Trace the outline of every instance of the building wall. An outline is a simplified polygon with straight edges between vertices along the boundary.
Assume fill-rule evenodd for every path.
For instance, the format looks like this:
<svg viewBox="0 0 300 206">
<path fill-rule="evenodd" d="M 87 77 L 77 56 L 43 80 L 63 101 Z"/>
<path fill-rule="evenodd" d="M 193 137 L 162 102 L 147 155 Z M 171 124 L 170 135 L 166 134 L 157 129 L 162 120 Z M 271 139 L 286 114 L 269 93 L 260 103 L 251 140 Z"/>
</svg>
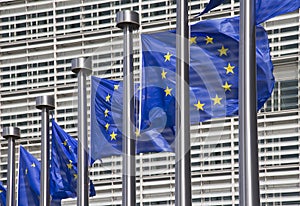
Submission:
<svg viewBox="0 0 300 206">
<path fill-rule="evenodd" d="M 139 34 L 176 28 L 176 0 L 134 0 L 128 1 L 106 0 L 46 0 L 42 1 L 28 0 L 8 1 L 0 1 L 0 122 L 1 128 L 5 126 L 18 126 L 21 130 L 22 139 L 18 141 L 17 145 L 21 144 L 40 159 L 40 113 L 35 107 L 35 97 L 47 94 L 54 95 L 56 101 L 53 115 L 60 125 L 73 136 L 77 136 L 77 78 L 70 70 L 70 59 L 83 56 L 92 58 L 94 75 L 107 78 L 122 79 L 122 31 L 115 26 L 115 17 L 118 10 L 127 9 L 138 11 L 141 19 L 141 26 L 134 36 L 134 54 L 135 80 L 139 82 L 140 56 Z M 272 96 L 258 115 L 260 187 L 261 205 L 300 205 L 300 183 L 299 96 L 300 10 L 295 12 L 277 17 L 263 24 L 268 32 L 276 82 L 276 86 Z M 192 158 L 192 173 L 193 205 L 238 205 L 238 118 L 217 119 L 191 126 Z M 160 153 L 158 154 L 142 154 L 137 156 L 137 205 L 174 205 L 175 193 L 175 181 L 174 154 Z M 95 164 L 90 170 L 91 178 L 96 186 L 97 196 L 90 198 L 91 205 L 121 205 L 122 182 L 121 177 L 121 157 L 111 157 Z M 239 0 L 229 0 L 209 14 L 199 18 L 194 18 L 204 7 L 209 0 L 189 0 L 189 18 L 191 23 L 210 18 L 233 16 L 239 14 Z M 7 141 L 0 139 L 0 178 L 6 185 L 7 161 Z M 64 205 L 75 205 L 76 200 L 64 200 Z"/>
</svg>

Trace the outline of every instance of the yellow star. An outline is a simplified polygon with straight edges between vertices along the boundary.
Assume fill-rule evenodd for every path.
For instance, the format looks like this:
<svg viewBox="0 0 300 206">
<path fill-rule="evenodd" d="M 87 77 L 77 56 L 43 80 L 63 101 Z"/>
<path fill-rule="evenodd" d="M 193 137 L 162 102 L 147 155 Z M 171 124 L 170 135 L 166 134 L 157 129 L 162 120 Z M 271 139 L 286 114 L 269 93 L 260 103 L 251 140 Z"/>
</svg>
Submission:
<svg viewBox="0 0 300 206">
<path fill-rule="evenodd" d="M 33 163 L 32 162 L 31 167 L 36 167 L 35 163 Z"/>
<path fill-rule="evenodd" d="M 118 90 L 119 89 L 119 85 L 114 85 L 114 90 Z"/>
<path fill-rule="evenodd" d="M 109 102 L 111 97 L 109 94 L 106 96 L 106 102 Z"/>
<path fill-rule="evenodd" d="M 209 43 L 213 44 L 213 38 L 208 36 L 206 36 L 205 41 L 206 39 L 206 44 L 210 44 Z"/>
<path fill-rule="evenodd" d="M 63 143 L 64 146 L 67 146 L 67 141 L 66 139 Z"/>
<path fill-rule="evenodd" d="M 168 87 L 164 90 L 166 94 L 165 96 L 166 96 L 170 95 L 171 97 L 171 94 L 172 88 L 170 88 L 167 86 Z"/>
<path fill-rule="evenodd" d="M 105 109 L 104 113 L 106 118 L 107 116 L 108 118 L 108 113 L 109 113 L 108 109 Z"/>
<path fill-rule="evenodd" d="M 77 174 L 73 174 L 75 180 L 76 178 L 77 180 L 78 176 Z"/>
<path fill-rule="evenodd" d="M 190 37 L 189 42 L 190 40 L 190 44 L 197 44 L 197 40 L 196 42 L 197 37 Z"/>
<path fill-rule="evenodd" d="M 231 66 L 229 62 L 227 67 L 223 67 L 226 69 L 226 74 L 230 73 L 234 74 L 233 70 L 235 67 L 236 66 Z"/>
<path fill-rule="evenodd" d="M 105 128 L 106 128 L 106 132 L 107 131 L 110 125 L 111 124 L 106 123 Z"/>
<path fill-rule="evenodd" d="M 165 61 L 170 61 L 170 59 L 172 55 L 171 53 L 170 55 L 169 51 L 166 55 L 164 55 L 165 60 L 163 61 L 167 62 Z"/>
<path fill-rule="evenodd" d="M 231 86 L 233 85 L 229 84 L 228 83 L 227 81 L 224 85 L 221 86 L 224 88 L 225 92 L 227 91 L 231 91 Z"/>
<path fill-rule="evenodd" d="M 166 79 L 166 75 L 167 73 L 164 69 L 161 73 L 161 75 L 162 79 Z"/>
<path fill-rule="evenodd" d="M 221 102 L 222 98 L 218 97 L 218 96 L 217 94 L 215 98 L 210 98 L 214 101 L 214 105 L 219 104 L 221 105 Z"/>
<path fill-rule="evenodd" d="M 73 165 L 72 166 L 72 162 L 73 161 L 69 160 L 69 164 L 67 164 L 68 169 L 72 169 Z"/>
<path fill-rule="evenodd" d="M 137 127 L 135 133 L 136 137 L 139 137 L 140 135 L 140 131 Z"/>
<path fill-rule="evenodd" d="M 0 190 L 0 193 L 4 192 L 2 191 L 4 190 Z"/>
<path fill-rule="evenodd" d="M 228 48 L 224 48 L 224 46 L 222 46 L 222 48 L 217 50 L 220 52 L 220 56 L 224 55 L 227 56 L 227 54 Z"/>
<path fill-rule="evenodd" d="M 116 140 L 116 138 L 117 134 L 115 133 L 114 132 L 114 131 L 110 134 L 111 140 Z"/>
<path fill-rule="evenodd" d="M 198 110 L 202 110 L 203 111 L 204 110 L 203 107 L 205 104 L 201 104 L 200 100 L 198 100 L 197 104 L 194 104 L 194 105 L 197 109 Z"/>
</svg>

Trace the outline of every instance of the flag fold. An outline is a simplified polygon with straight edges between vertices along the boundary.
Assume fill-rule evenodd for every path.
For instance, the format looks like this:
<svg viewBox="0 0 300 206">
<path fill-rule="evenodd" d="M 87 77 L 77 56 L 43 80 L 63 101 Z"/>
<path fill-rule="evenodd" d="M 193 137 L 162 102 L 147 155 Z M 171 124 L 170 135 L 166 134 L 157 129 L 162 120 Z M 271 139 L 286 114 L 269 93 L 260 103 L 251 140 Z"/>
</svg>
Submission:
<svg viewBox="0 0 300 206">
<path fill-rule="evenodd" d="M 287 13 L 292 12 L 300 8 L 300 1 L 298 0 L 256 0 L 256 24 L 260 24 L 274 17 Z M 215 8 L 221 4 L 225 2 L 225 0 L 210 0 L 210 1 L 203 11 L 198 15 L 195 17 L 197 17 L 206 13 Z"/>
<path fill-rule="evenodd" d="M 58 199 L 73 198 L 77 196 L 77 191 L 76 193 L 77 185 L 77 179 L 78 175 L 77 170 L 77 151 L 78 141 L 72 137 L 67 133 L 52 119 L 52 135 L 51 168 L 51 184 L 56 185 L 55 190 L 51 191 L 52 198 Z M 91 180 L 90 182 L 90 196 L 94 196 L 96 195 L 94 186 Z"/>
<path fill-rule="evenodd" d="M 122 94 L 123 92 L 123 84 L 122 82 L 98 78 L 93 76 L 92 78 L 91 99 L 91 155 L 93 159 L 101 159 L 101 158 L 113 155 L 122 155 L 122 140 L 123 136 L 122 132 L 123 98 Z M 173 128 L 168 128 L 164 126 L 165 119 L 161 109 L 151 112 L 149 119 L 154 120 L 155 125 L 149 125 L 150 123 L 147 119 L 145 122 L 143 116 L 140 121 L 139 112 L 135 110 L 135 118 L 132 122 L 135 128 L 135 134 L 137 139 L 136 146 L 137 153 L 156 152 L 168 151 L 170 152 L 174 150 L 173 142 L 174 132 Z M 135 85 L 136 91 L 133 98 L 135 103 L 137 109 L 140 102 L 140 90 L 139 85 Z M 155 99 L 146 99 L 150 104 L 154 103 Z M 163 121 L 162 124 L 158 121 Z M 146 130 L 143 128 L 149 128 Z"/>
<path fill-rule="evenodd" d="M 21 206 L 37 206 L 41 204 L 39 204 L 40 190 L 40 162 L 31 154 L 24 148 L 20 146 L 19 170 L 19 174 L 18 197 L 18 205 Z M 52 199 L 51 197 L 51 206 L 57 206 L 61 205 L 61 200 L 59 199 Z M 50 185 L 50 191 L 54 190 L 55 185 Z"/>
</svg>

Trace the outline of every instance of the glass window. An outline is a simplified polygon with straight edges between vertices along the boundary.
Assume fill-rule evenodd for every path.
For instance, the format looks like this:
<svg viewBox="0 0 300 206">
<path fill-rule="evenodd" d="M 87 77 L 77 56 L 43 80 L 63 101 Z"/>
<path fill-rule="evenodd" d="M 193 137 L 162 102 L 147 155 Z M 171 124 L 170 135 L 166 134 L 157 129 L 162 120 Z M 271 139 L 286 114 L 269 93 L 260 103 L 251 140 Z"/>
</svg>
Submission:
<svg viewBox="0 0 300 206">
<path fill-rule="evenodd" d="M 47 16 L 47 12 L 41 12 L 43 13 L 38 13 L 38 17 L 43 17 Z"/>
<path fill-rule="evenodd" d="M 294 109 L 298 108 L 298 89 L 297 84 L 298 86 L 298 81 L 296 80 L 287 80 L 289 81 L 284 81 L 280 82 L 281 96 L 280 98 L 281 102 L 281 109 L 283 110 L 290 109 Z"/>
<path fill-rule="evenodd" d="M 8 30 L 9 28 L 9 26 L 7 25 L 5 25 L 1 27 L 1 30 Z"/>
</svg>

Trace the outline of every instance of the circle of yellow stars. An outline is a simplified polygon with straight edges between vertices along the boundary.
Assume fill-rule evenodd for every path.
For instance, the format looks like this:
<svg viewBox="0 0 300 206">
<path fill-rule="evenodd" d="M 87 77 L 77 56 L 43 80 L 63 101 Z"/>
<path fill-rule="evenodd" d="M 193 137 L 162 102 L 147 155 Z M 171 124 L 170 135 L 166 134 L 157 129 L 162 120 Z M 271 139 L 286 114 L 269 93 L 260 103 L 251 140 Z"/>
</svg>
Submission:
<svg viewBox="0 0 300 206">
<path fill-rule="evenodd" d="M 226 71 L 226 75 L 233 74 L 234 74 L 234 72 L 235 66 L 230 63 L 228 63 L 224 68 Z M 218 49 L 218 52 L 220 57 L 225 56 L 229 55 L 228 54 L 229 49 L 222 45 L 220 49 Z M 211 99 L 213 103 L 213 105 L 222 105 L 222 97 L 219 97 L 216 93 L 216 96 L 212 98 Z M 198 98 L 197 103 L 194 104 L 196 110 L 199 110 L 204 111 L 205 109 L 205 103 L 201 103 L 201 102 Z M 230 84 L 227 80 L 222 86 L 225 92 L 230 92 L 231 90 L 232 84 Z M 214 44 L 214 38 L 209 36 L 206 36 L 205 39 L 206 45 L 210 44 Z M 193 44 L 193 43 L 197 43 L 196 41 L 197 37 L 191 37 L 190 39 L 190 43 Z"/>
</svg>

